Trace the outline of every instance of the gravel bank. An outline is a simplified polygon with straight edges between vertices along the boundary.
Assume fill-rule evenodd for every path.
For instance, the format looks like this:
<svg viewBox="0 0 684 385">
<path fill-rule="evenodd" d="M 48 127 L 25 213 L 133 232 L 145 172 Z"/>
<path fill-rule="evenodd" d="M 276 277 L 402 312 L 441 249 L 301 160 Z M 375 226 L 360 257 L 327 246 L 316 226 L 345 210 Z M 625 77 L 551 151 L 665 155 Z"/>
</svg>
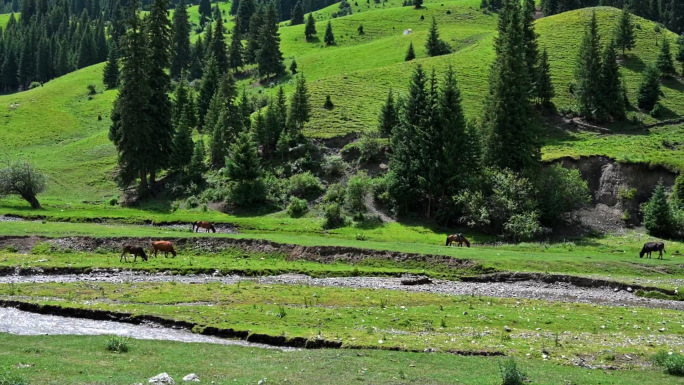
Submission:
<svg viewBox="0 0 684 385">
<path fill-rule="evenodd" d="M 537 300 L 595 304 L 614 306 L 660 308 L 665 309 L 684 310 L 684 301 L 675 301 L 652 299 L 639 297 L 628 291 L 608 288 L 598 288 L 578 287 L 565 282 L 547 283 L 534 281 L 512 282 L 461 282 L 441 280 L 433 280 L 431 284 L 407 286 L 403 284 L 400 278 L 353 277 L 329 278 L 314 278 L 303 275 L 282 275 L 251 278 L 240 276 L 222 276 L 200 275 L 176 276 L 161 274 L 145 274 L 126 272 L 119 273 L 98 273 L 78 275 L 64 275 L 0 276 L 0 283 L 35 283 L 108 282 L 112 283 L 129 282 L 172 282 L 194 284 L 217 282 L 232 284 L 242 281 L 252 281 L 264 284 L 282 284 L 353 288 L 397 290 L 452 295 L 473 295 L 487 297 L 533 299 Z"/>
</svg>

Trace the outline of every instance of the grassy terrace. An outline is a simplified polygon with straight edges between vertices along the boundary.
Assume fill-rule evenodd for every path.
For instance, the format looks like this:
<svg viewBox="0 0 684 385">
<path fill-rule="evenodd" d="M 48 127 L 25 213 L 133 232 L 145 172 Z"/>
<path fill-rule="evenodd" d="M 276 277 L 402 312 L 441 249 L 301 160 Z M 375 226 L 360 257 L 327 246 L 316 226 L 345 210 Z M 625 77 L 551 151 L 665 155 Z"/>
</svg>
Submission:
<svg viewBox="0 0 684 385">
<path fill-rule="evenodd" d="M 508 355 L 541 359 L 544 350 L 551 361 L 566 365 L 582 355 L 595 364 L 615 361 L 615 356 L 628 355 L 636 358 L 630 365 L 643 366 L 651 355 L 660 350 L 679 351 L 684 343 L 684 316 L 683 312 L 657 309 L 613 307 L 516 299 L 504 299 L 468 296 L 453 296 L 380 290 L 274 285 L 242 282 L 238 285 L 221 284 L 135 283 L 114 284 L 86 282 L 71 284 L 0 284 L 0 294 L 27 302 L 155 316 L 198 324 L 195 332 L 206 326 L 277 336 L 315 338 L 340 341 L 343 348 L 361 347 L 366 348 L 450 351 L 477 351 L 502 352 Z M 616 361 L 614 365 L 628 367 L 627 362 Z"/>
<path fill-rule="evenodd" d="M 106 337 L 40 336 L 31 337 L 25 336 L 0 335 L 0 367 L 12 376 L 29 380 L 34 384 L 99 384 L 126 385 L 142 382 L 161 372 L 167 372 L 177 381 L 188 373 L 197 373 L 203 383 L 230 384 L 253 384 L 267 377 L 267 383 L 280 384 L 356 384 L 360 383 L 389 384 L 405 383 L 442 384 L 464 383 L 478 385 L 496 384 L 500 381 L 498 370 L 499 358 L 463 357 L 445 354 L 428 354 L 376 351 L 335 350 L 286 352 L 238 347 L 229 347 L 205 344 L 189 344 L 161 341 L 130 341 L 130 352 L 124 354 L 110 353 L 105 350 Z M 524 360 L 521 364 L 534 384 L 555 385 L 560 383 L 618 385 L 638 385 L 656 383 L 665 385 L 681 383 L 679 378 L 668 376 L 657 370 L 637 371 L 607 371 L 557 365 L 539 360 Z M 29 368 L 16 369 L 17 362 L 32 364 Z"/>
</svg>

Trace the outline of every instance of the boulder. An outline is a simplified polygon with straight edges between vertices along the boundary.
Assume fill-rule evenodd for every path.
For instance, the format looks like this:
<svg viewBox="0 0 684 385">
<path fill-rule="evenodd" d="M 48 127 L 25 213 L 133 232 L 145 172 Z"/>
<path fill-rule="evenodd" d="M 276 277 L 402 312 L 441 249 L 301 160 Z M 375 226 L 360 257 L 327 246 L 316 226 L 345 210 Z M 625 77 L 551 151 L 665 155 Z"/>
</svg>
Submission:
<svg viewBox="0 0 684 385">
<path fill-rule="evenodd" d="M 175 382 L 171 376 L 164 372 L 164 373 L 159 374 L 149 379 L 149 383 L 152 384 L 160 384 L 175 385 Z"/>
</svg>

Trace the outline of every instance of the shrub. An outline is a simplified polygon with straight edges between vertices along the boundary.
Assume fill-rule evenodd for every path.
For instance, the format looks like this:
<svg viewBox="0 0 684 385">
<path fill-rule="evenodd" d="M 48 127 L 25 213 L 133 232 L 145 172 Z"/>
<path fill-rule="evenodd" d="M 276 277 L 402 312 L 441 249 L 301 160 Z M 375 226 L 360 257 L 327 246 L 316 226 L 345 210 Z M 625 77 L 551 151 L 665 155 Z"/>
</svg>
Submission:
<svg viewBox="0 0 684 385">
<path fill-rule="evenodd" d="M 516 242 L 530 240 L 534 238 L 542 233 L 542 229 L 539 223 L 538 213 L 535 211 L 512 215 L 509 220 L 505 223 L 504 228 L 509 237 L 513 238 Z"/>
<path fill-rule="evenodd" d="M 8 253 L 17 253 L 19 251 L 18 248 L 13 245 L 7 245 L 9 246 L 5 247 L 3 251 L 7 252 Z"/>
<path fill-rule="evenodd" d="M 523 385 L 526 379 L 526 373 L 518 368 L 516 361 L 512 358 L 504 361 L 499 364 L 500 373 L 502 380 L 502 385 Z"/>
<path fill-rule="evenodd" d="M 371 188 L 371 180 L 365 171 L 361 171 L 349 179 L 347 186 L 345 197 L 345 205 L 349 211 L 355 214 L 361 214 L 367 211 L 366 198 Z"/>
<path fill-rule="evenodd" d="M 190 197 L 186 199 L 186 209 L 190 209 L 198 207 L 200 203 L 199 200 L 196 196 L 190 196 Z"/>
<path fill-rule="evenodd" d="M 32 81 L 34 82 L 31 82 L 28 88 L 29 90 L 43 86 L 42 85 L 42 83 L 37 81 Z"/>
<path fill-rule="evenodd" d="M 307 197 L 314 197 L 319 195 L 324 189 L 318 178 L 313 175 L 312 173 L 307 171 L 307 172 L 300 174 L 295 174 L 288 179 L 287 186 L 287 192 L 289 195 L 293 195 L 300 198 Z"/>
<path fill-rule="evenodd" d="M 343 175 L 347 168 L 347 163 L 343 160 L 341 156 L 337 155 L 331 155 L 324 158 L 323 166 L 323 170 L 326 175 L 333 176 L 338 176 Z"/>
<path fill-rule="evenodd" d="M 345 221 L 342 215 L 342 211 L 340 205 L 336 203 L 333 203 L 326 206 L 325 205 L 324 214 L 325 219 L 324 228 L 331 229 L 343 226 Z"/>
<path fill-rule="evenodd" d="M 684 355 L 677 353 L 671 353 L 671 354 L 661 351 L 653 357 L 653 360 L 656 365 L 663 367 L 666 373 L 671 375 L 680 376 L 684 376 Z"/>
<path fill-rule="evenodd" d="M 112 197 L 107 200 L 107 204 L 110 206 L 115 206 L 119 204 L 118 200 L 118 196 L 113 196 L 115 197 Z"/>
<path fill-rule="evenodd" d="M 345 187 L 341 183 L 336 183 L 329 186 L 326 193 L 323 198 L 323 201 L 327 203 L 343 203 L 345 197 L 346 191 Z"/>
<path fill-rule="evenodd" d="M 308 210 L 307 200 L 296 198 L 297 197 L 292 197 L 289 204 L 287 208 L 287 212 L 289 216 L 293 218 L 297 218 L 303 216 Z"/>
<path fill-rule="evenodd" d="M 89 84 L 88 86 L 87 84 L 88 94 L 89 95 L 93 95 L 97 94 L 97 90 L 95 85 L 93 84 Z"/>
<path fill-rule="evenodd" d="M 263 179 L 259 178 L 254 180 L 245 180 L 238 182 L 232 182 L 229 186 L 229 198 L 231 203 L 237 206 L 243 207 L 265 202 L 267 194 L 266 186 Z"/>
<path fill-rule="evenodd" d="M 115 335 L 111 335 L 107 340 L 106 350 L 117 353 L 125 353 L 129 351 L 128 342 L 130 338 Z"/>
<path fill-rule="evenodd" d="M 355 237 L 357 241 L 365 241 L 367 238 L 367 236 L 363 233 L 357 233 Z"/>
<path fill-rule="evenodd" d="M 586 181 L 582 179 L 578 169 L 566 169 L 558 163 L 543 171 L 537 183 L 538 199 L 541 216 L 541 221 L 546 224 L 551 225 L 558 223 L 563 214 L 579 208 L 584 205 L 590 202 L 590 195 L 588 186 Z"/>
<path fill-rule="evenodd" d="M 361 136 L 358 146 L 360 155 L 359 160 L 361 163 L 365 163 L 373 161 L 377 161 L 381 153 L 382 147 L 380 135 L 379 131 L 375 129 L 370 130 L 366 130 Z"/>
<path fill-rule="evenodd" d="M 650 112 L 650 116 L 654 118 L 661 118 L 664 112 L 664 108 L 660 102 L 656 102 L 653 108 Z"/>
<path fill-rule="evenodd" d="M 636 196 L 636 192 L 637 192 L 636 188 L 628 188 L 624 187 L 619 189 L 617 198 L 621 200 L 631 201 Z"/>
<path fill-rule="evenodd" d="M 40 209 L 41 205 L 35 196 L 44 191 L 47 184 L 47 177 L 43 174 L 39 172 L 29 163 L 25 161 L 13 161 L 7 160 L 5 167 L 0 169 L 0 198 L 9 195 L 18 195 L 28 202 L 33 209 Z"/>
</svg>

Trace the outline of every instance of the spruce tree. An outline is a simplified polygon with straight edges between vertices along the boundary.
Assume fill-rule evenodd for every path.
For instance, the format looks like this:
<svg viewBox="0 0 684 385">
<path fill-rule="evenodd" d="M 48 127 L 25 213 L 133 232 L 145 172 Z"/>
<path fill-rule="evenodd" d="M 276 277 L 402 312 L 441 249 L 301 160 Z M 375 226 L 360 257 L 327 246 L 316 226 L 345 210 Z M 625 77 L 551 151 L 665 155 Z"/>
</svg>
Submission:
<svg viewBox="0 0 684 385">
<path fill-rule="evenodd" d="M 236 16 L 234 28 L 232 32 L 229 56 L 229 65 L 232 70 L 237 73 L 238 68 L 242 68 L 245 64 L 243 59 L 244 53 L 244 48 L 242 42 L 242 35 L 240 31 L 240 20 Z"/>
<path fill-rule="evenodd" d="M 230 149 L 230 153 L 226 167 L 226 173 L 231 180 L 237 182 L 237 184 L 231 194 L 234 203 L 238 205 L 245 205 L 260 202 L 265 199 L 265 190 L 260 179 L 262 172 L 259 161 L 257 147 L 249 130 L 245 130 L 239 136 L 236 141 Z"/>
<path fill-rule="evenodd" d="M 168 0 L 154 0 L 150 14 L 147 28 L 150 36 L 150 57 L 148 73 L 148 81 L 152 90 L 150 101 L 150 114 L 154 145 L 149 151 L 153 154 L 155 167 L 150 169 L 150 182 L 154 184 L 156 177 L 156 171 L 167 167 L 174 134 L 174 128 L 171 122 L 172 112 L 172 105 L 168 94 L 170 90 L 170 77 L 166 70 L 169 66 L 171 42 L 171 25 L 168 15 Z"/>
<path fill-rule="evenodd" d="M 95 41 L 92 34 L 92 30 L 88 25 L 85 29 L 80 41 L 78 53 L 77 67 L 78 69 L 86 67 L 91 65 L 95 63 L 96 57 L 96 52 Z"/>
<path fill-rule="evenodd" d="M 242 121 L 242 129 L 249 129 L 251 126 L 251 117 L 253 110 L 253 105 L 247 92 L 246 87 L 243 87 L 240 96 L 238 107 L 238 114 Z"/>
<path fill-rule="evenodd" d="M 391 138 L 393 130 L 399 123 L 399 116 L 397 107 L 392 90 L 390 89 L 388 96 L 385 102 L 381 108 L 379 119 L 378 130 L 381 136 L 384 137 Z"/>
<path fill-rule="evenodd" d="M 656 62 L 656 67 L 663 77 L 668 78 L 672 76 L 676 75 L 676 71 L 672 57 L 669 40 L 668 38 L 664 38 L 661 47 L 661 49 Z"/>
<path fill-rule="evenodd" d="M 100 17 L 95 32 L 96 58 L 96 63 L 106 62 L 108 58 L 108 46 L 105 33 L 104 22 L 105 24 L 103 17 Z"/>
<path fill-rule="evenodd" d="M 324 40 L 325 44 L 329 46 L 335 44 L 335 40 L 334 35 L 332 29 L 331 21 L 329 19 L 326 29 L 324 37 Z"/>
<path fill-rule="evenodd" d="M 433 15 L 431 26 L 429 30 L 429 34 L 426 43 L 426 52 L 429 57 L 438 56 L 450 53 L 451 50 L 448 44 L 439 38 L 439 33 L 437 25 L 436 20 Z"/>
<path fill-rule="evenodd" d="M 580 114 L 588 119 L 592 120 L 596 118 L 596 115 L 602 115 L 601 111 L 600 90 L 600 72 L 601 67 L 600 48 L 600 37 L 598 33 L 598 25 L 595 12 L 592 12 L 592 17 L 590 23 L 585 31 L 581 44 L 578 56 L 575 72 L 576 85 L 574 94 Z"/>
<path fill-rule="evenodd" d="M 275 150 L 281 134 L 286 129 L 287 109 L 285 95 L 282 87 L 280 87 L 275 98 L 270 99 L 269 102 L 264 119 L 264 125 L 261 133 L 260 134 L 260 140 L 264 147 L 269 153 Z"/>
<path fill-rule="evenodd" d="M 258 33 L 258 30 L 254 30 L 250 22 L 253 15 L 256 11 L 257 6 L 255 4 L 254 0 L 240 0 L 239 6 L 237 12 L 237 19 L 244 21 L 240 26 L 240 31 L 244 34 L 250 32 L 251 34 Z"/>
<path fill-rule="evenodd" d="M 198 112 L 198 123 L 200 128 L 204 127 L 205 117 L 215 93 L 218 88 L 219 80 L 219 75 L 216 61 L 212 55 L 209 59 L 204 70 L 204 76 L 202 80 L 200 88 L 197 108 Z M 210 130 L 213 127 L 209 127 Z"/>
<path fill-rule="evenodd" d="M 302 0 L 298 0 L 295 5 L 293 9 L 290 25 L 293 25 L 291 26 L 297 25 L 304 24 L 304 10 Z"/>
<path fill-rule="evenodd" d="M 533 99 L 535 90 L 536 82 L 539 76 L 537 72 L 538 70 L 539 53 L 538 42 L 538 35 L 535 30 L 535 13 L 536 11 L 535 0 L 524 0 L 522 9 L 523 19 L 523 33 L 525 48 L 525 59 L 527 66 L 528 77 L 534 86 L 530 88 L 533 93 L 530 95 Z"/>
<path fill-rule="evenodd" d="M 683 33 L 678 37 L 677 42 L 677 47 L 678 47 L 677 51 L 676 60 L 681 63 L 682 69 L 682 76 L 684 76 L 684 33 Z"/>
<path fill-rule="evenodd" d="M 210 43 L 209 51 L 215 58 L 220 75 L 227 73 L 229 68 L 227 49 L 227 46 L 225 40 L 225 31 L 223 23 L 223 19 L 220 17 L 216 19 L 215 28 L 213 32 L 213 39 Z"/>
<path fill-rule="evenodd" d="M 229 14 L 235 16 L 233 15 L 237 15 L 238 10 L 240 2 L 240 0 L 233 0 L 231 4 L 231 7 L 229 11 Z"/>
<path fill-rule="evenodd" d="M 180 79 L 184 70 L 189 69 L 192 59 L 192 55 L 190 41 L 190 36 L 191 28 L 187 11 L 187 6 L 185 0 L 178 0 L 173 16 L 173 31 L 172 42 L 170 75 L 174 79 Z"/>
<path fill-rule="evenodd" d="M 414 59 L 415 59 L 416 55 L 415 56 L 414 48 L 412 42 L 410 42 L 409 47 L 407 53 L 405 57 L 405 61 L 410 61 Z"/>
<path fill-rule="evenodd" d="M 197 142 L 194 143 L 194 148 L 192 158 L 190 164 L 188 168 L 188 175 L 190 179 L 196 182 L 200 182 L 202 178 L 202 174 L 206 171 L 206 167 L 205 163 L 206 153 L 204 144 L 204 140 L 200 138 Z"/>
<path fill-rule="evenodd" d="M 297 63 L 295 59 L 293 57 L 293 60 L 290 65 L 289 68 L 291 74 L 296 75 L 297 73 Z"/>
<path fill-rule="evenodd" d="M 119 84 L 119 71 L 118 56 L 116 52 L 116 48 L 113 42 L 110 45 L 108 60 L 104 68 L 103 73 L 103 82 L 108 89 L 116 88 Z"/>
<path fill-rule="evenodd" d="M 184 171 L 185 169 L 191 162 L 194 150 L 194 145 L 192 139 L 192 129 L 189 125 L 188 113 L 183 112 L 175 133 L 173 140 L 171 159 L 171 169 L 178 171 Z"/>
<path fill-rule="evenodd" d="M 180 123 L 183 113 L 187 110 L 189 97 L 189 93 L 187 87 L 187 83 L 185 79 L 181 78 L 175 89 L 174 93 L 173 104 L 172 119 L 172 123 L 174 127 L 178 127 Z M 190 125 L 189 128 L 194 128 L 194 125 Z"/>
<path fill-rule="evenodd" d="M 622 12 L 620 20 L 618 22 L 615 32 L 615 43 L 622 51 L 623 58 L 626 54 L 626 51 L 635 48 L 636 44 L 636 38 L 634 34 L 634 26 L 631 19 L 631 15 L 625 6 Z"/>
<path fill-rule="evenodd" d="M 109 134 L 109 139 L 115 144 L 118 154 L 118 172 L 117 179 L 120 186 L 125 189 L 139 177 L 139 189 L 141 194 L 146 194 L 148 189 L 147 176 L 152 167 L 153 161 L 150 149 L 153 145 L 151 121 L 147 112 L 150 110 L 150 99 L 152 95 L 152 90 L 147 79 L 150 54 L 147 36 L 142 27 L 138 11 L 139 4 L 137 0 L 130 0 L 128 27 L 125 35 L 120 38 L 122 67 L 120 78 L 121 86 L 111 114 L 112 124 Z"/>
<path fill-rule="evenodd" d="M 500 13 L 499 34 L 495 44 L 496 58 L 491 70 L 489 94 L 486 101 L 483 123 L 487 138 L 487 156 L 490 164 L 503 169 L 508 168 L 516 172 L 532 168 L 538 164 L 541 155 L 536 133 L 531 121 L 531 108 L 529 103 L 530 91 L 530 83 L 525 56 L 524 32 L 521 17 L 520 2 L 516 0 L 505 0 Z"/>
<path fill-rule="evenodd" d="M 204 57 L 204 46 L 202 36 L 199 36 L 196 41 L 194 46 L 192 50 L 192 59 L 190 64 L 189 73 L 189 79 L 198 79 L 202 78 L 205 64 Z"/>
<path fill-rule="evenodd" d="M 317 32 L 316 33 L 315 21 L 311 13 L 310 12 L 307 18 L 305 29 L 305 36 L 307 40 L 311 39 Z"/>
<path fill-rule="evenodd" d="M 287 124 L 290 138 L 298 139 L 301 135 L 305 123 L 309 121 L 310 115 L 310 104 L 308 91 L 304 74 L 298 75 L 295 90 L 291 97 L 290 106 Z"/>
<path fill-rule="evenodd" d="M 278 17 L 275 4 L 271 3 L 268 8 L 264 22 L 264 26 L 260 30 L 259 48 L 257 55 L 257 61 L 259 74 L 268 78 L 271 75 L 278 76 L 284 73 L 285 69 L 282 53 L 280 50 L 280 35 L 278 31 Z"/>
<path fill-rule="evenodd" d="M 616 61 L 617 53 L 615 49 L 615 43 L 613 41 L 605 47 L 602 59 L 599 90 L 600 90 L 600 100 L 605 111 L 615 120 L 623 120 L 626 114 L 626 107 L 622 95 L 622 84 L 620 77 L 619 66 Z"/>
<path fill-rule="evenodd" d="M 666 237 L 671 235 L 674 227 L 673 224 L 671 208 L 668 202 L 666 188 L 664 187 L 662 179 L 661 179 L 655 189 L 649 201 L 644 207 L 644 226 L 650 234 L 655 236 Z"/>
<path fill-rule="evenodd" d="M 201 19 L 207 19 L 211 18 L 212 15 L 211 2 L 210 0 L 199 0 L 199 7 L 198 9 Z"/>
<path fill-rule="evenodd" d="M 668 23 L 669 29 L 677 34 L 684 34 L 684 3 L 680 0 L 670 0 L 670 11 Z"/>
<path fill-rule="evenodd" d="M 550 73 L 550 65 L 546 48 L 545 47 L 541 57 L 537 74 L 538 76 L 535 89 L 536 89 L 537 103 L 543 107 L 551 107 L 553 97 L 555 97 L 555 92 Z"/>
<path fill-rule="evenodd" d="M 643 73 L 642 81 L 639 87 L 637 99 L 638 101 L 638 107 L 649 111 L 652 110 L 655 105 L 658 101 L 661 95 L 660 82 L 660 74 L 657 68 L 653 66 L 649 66 Z"/>
<path fill-rule="evenodd" d="M 249 63 L 256 63 L 258 52 L 260 48 L 261 30 L 264 25 L 265 19 L 265 8 L 262 6 L 258 6 L 249 20 L 249 33 L 247 37 L 246 62 Z"/>
</svg>

